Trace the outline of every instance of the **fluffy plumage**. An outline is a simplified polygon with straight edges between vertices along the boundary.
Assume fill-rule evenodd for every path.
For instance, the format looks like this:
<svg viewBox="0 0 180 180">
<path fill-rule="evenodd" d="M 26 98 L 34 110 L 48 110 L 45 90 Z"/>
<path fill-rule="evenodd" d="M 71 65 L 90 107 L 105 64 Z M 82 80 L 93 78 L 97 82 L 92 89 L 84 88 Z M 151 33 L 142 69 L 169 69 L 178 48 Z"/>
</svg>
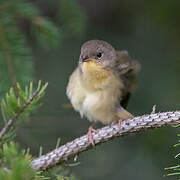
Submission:
<svg viewBox="0 0 180 180">
<path fill-rule="evenodd" d="M 108 124 L 120 119 L 125 119 L 133 117 L 129 112 L 124 109 L 126 106 L 131 93 L 135 90 L 137 85 L 136 80 L 136 73 L 139 71 L 140 67 L 139 63 L 136 61 L 131 59 L 126 51 L 116 51 L 111 45 L 106 42 L 98 40 L 92 40 L 85 43 L 82 47 L 78 66 L 72 74 L 69 80 L 67 88 L 67 94 L 75 110 L 80 112 L 81 117 L 86 116 L 89 120 L 94 122 L 99 121 L 104 124 Z"/>
</svg>

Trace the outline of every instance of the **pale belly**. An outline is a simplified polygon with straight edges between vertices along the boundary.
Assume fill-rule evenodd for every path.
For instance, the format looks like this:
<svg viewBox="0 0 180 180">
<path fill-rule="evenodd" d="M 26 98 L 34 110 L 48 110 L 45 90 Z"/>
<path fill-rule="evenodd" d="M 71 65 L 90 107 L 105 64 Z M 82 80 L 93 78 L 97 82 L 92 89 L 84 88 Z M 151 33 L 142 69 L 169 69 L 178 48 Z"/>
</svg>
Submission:
<svg viewBox="0 0 180 180">
<path fill-rule="evenodd" d="M 79 88 L 74 88 L 71 93 L 69 93 L 71 102 L 75 110 L 80 112 L 81 117 L 85 116 L 86 117 L 87 117 L 89 121 L 91 121 L 95 122 L 99 121 L 104 124 L 108 124 L 118 119 L 117 118 L 115 115 L 116 107 L 116 102 L 118 98 L 118 94 L 112 93 L 112 90 L 103 90 L 95 92 L 89 92 L 80 86 L 77 87 Z"/>
<path fill-rule="evenodd" d="M 103 91 L 99 91 L 101 92 L 91 93 L 87 94 L 82 104 L 82 105 L 81 109 L 83 114 L 91 121 L 95 121 L 93 122 L 99 121 L 103 123 L 104 124 L 108 124 L 116 120 L 114 116 L 115 108 L 115 102 L 111 103 L 108 101 L 111 101 L 111 97 L 109 97 L 109 99 Z"/>
</svg>

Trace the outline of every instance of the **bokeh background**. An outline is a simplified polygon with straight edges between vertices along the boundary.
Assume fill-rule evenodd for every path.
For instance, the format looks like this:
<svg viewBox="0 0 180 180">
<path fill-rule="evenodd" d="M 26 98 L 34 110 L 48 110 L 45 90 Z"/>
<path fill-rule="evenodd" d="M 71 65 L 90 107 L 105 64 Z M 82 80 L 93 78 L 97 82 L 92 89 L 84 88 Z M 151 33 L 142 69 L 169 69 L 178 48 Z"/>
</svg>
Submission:
<svg viewBox="0 0 180 180">
<path fill-rule="evenodd" d="M 35 81 L 39 79 L 49 83 L 47 92 L 43 99 L 43 106 L 32 116 L 30 121 L 27 122 L 19 129 L 17 139 L 23 148 L 30 147 L 31 151 L 34 155 L 38 154 L 40 146 L 43 146 L 43 154 L 54 148 L 59 137 L 61 138 L 61 145 L 86 133 L 90 124 L 86 119 L 81 119 L 78 113 L 71 109 L 65 108 L 63 104 L 68 104 L 69 102 L 66 96 L 66 86 L 70 75 L 76 66 L 79 57 L 81 44 L 90 39 L 99 39 L 107 41 L 117 49 L 122 50 L 127 50 L 132 57 L 140 61 L 142 67 L 141 71 L 138 75 L 139 86 L 137 90 L 130 100 L 128 110 L 135 115 L 140 115 L 150 113 L 153 105 L 157 104 L 157 111 L 171 111 L 179 109 L 180 101 L 180 17 L 179 9 L 180 7 L 180 1 L 176 0 L 172 1 L 168 0 L 151 1 L 139 0 L 134 1 L 128 0 L 71 0 L 69 3 L 64 0 L 33 0 L 29 2 L 33 2 L 40 10 L 43 15 L 59 25 L 59 42 L 57 46 L 52 48 L 46 48 L 46 44 L 35 44 L 32 37 L 29 34 L 29 25 L 25 22 L 20 22 L 21 27 L 29 40 L 33 53 L 32 64 L 33 62 L 33 77 Z M 138 134 L 116 139 L 83 153 L 78 156 L 79 165 L 71 167 L 67 165 L 73 161 L 67 162 L 65 166 L 81 180 L 115 180 L 120 179 L 127 180 L 131 179 L 138 180 L 148 180 L 175 179 L 178 177 L 162 177 L 167 173 L 164 168 L 177 164 L 178 159 L 173 158 L 178 152 L 178 148 L 172 147 L 178 140 L 176 135 L 179 130 L 173 127 L 150 130 Z"/>
</svg>

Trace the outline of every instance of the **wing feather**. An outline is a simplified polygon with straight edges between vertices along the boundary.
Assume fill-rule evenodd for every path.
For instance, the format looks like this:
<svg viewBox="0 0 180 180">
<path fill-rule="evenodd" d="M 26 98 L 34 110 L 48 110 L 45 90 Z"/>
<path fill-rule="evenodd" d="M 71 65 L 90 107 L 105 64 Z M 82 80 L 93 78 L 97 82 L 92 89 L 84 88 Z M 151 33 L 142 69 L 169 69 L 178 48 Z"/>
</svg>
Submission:
<svg viewBox="0 0 180 180">
<path fill-rule="evenodd" d="M 132 59 L 129 55 L 127 51 L 116 51 L 117 55 L 117 71 L 124 84 L 123 94 L 121 100 L 120 98 L 120 103 L 122 107 L 126 108 L 130 97 L 133 92 L 134 92 L 137 87 L 137 81 L 136 77 L 137 71 L 138 73 L 141 67 L 140 64 L 137 60 Z"/>
</svg>

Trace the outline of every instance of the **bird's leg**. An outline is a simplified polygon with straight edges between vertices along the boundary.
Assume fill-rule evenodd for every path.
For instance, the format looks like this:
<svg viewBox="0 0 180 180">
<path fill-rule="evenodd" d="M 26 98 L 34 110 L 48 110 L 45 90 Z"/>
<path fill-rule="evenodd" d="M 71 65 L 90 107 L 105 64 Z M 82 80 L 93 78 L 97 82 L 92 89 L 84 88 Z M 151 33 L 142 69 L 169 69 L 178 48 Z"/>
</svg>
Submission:
<svg viewBox="0 0 180 180">
<path fill-rule="evenodd" d="M 95 124 L 96 123 L 92 124 L 89 128 L 87 135 L 88 137 L 88 142 L 89 140 L 94 147 L 95 145 L 94 140 L 92 134 L 92 132 L 98 132 L 93 128 Z"/>
<path fill-rule="evenodd" d="M 118 119 L 118 124 L 119 130 L 121 128 L 121 124 L 123 120 L 124 119 L 120 119 L 119 121 Z"/>
<path fill-rule="evenodd" d="M 111 124 L 111 126 L 115 125 L 117 122 L 118 124 L 119 129 L 121 127 L 121 123 L 123 120 L 124 119 L 120 119 L 117 121 L 113 121 Z"/>
</svg>

